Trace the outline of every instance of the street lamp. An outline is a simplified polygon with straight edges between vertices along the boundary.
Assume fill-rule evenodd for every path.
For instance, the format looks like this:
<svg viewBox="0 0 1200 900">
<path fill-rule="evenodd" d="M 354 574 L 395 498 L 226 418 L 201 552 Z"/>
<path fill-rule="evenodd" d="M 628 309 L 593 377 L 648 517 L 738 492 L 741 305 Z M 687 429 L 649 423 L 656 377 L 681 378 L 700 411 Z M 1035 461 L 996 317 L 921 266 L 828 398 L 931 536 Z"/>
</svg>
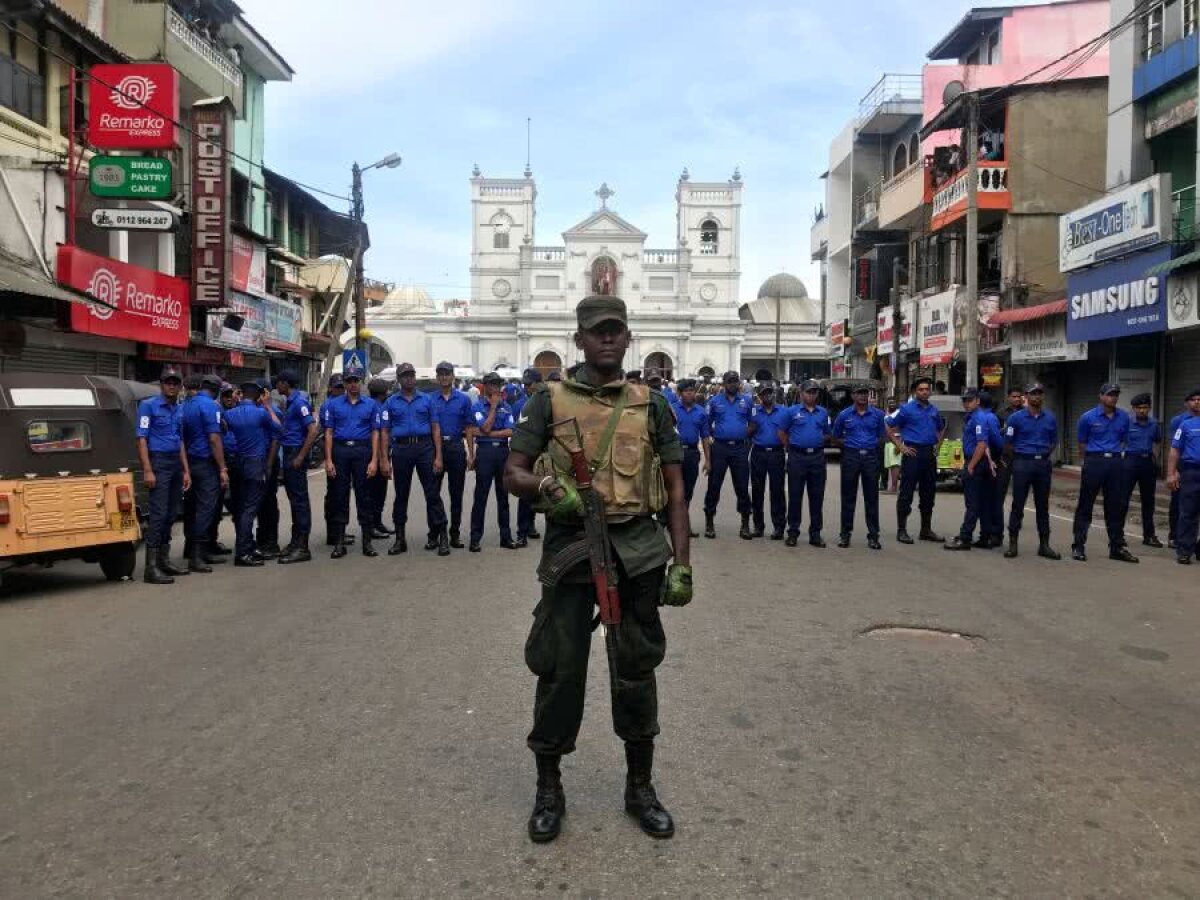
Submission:
<svg viewBox="0 0 1200 900">
<path fill-rule="evenodd" d="M 364 171 L 380 168 L 394 169 L 402 165 L 402 156 L 397 153 L 390 153 L 379 161 L 366 167 L 361 167 L 355 162 L 352 167 L 352 207 L 351 214 L 356 228 L 356 245 L 354 283 L 355 321 L 355 349 L 362 349 L 364 344 L 365 320 L 364 278 L 362 230 L 364 214 L 362 175 Z"/>
</svg>

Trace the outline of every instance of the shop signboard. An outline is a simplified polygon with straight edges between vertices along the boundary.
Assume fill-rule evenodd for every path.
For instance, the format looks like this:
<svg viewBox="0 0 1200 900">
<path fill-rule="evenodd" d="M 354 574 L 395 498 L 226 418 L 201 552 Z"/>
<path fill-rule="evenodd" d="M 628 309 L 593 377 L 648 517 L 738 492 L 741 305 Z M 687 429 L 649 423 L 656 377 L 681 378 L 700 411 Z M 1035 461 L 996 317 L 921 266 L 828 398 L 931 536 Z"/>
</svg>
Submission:
<svg viewBox="0 0 1200 900">
<path fill-rule="evenodd" d="M 994 364 L 985 366 L 980 369 L 982 387 L 989 388 L 997 388 L 1003 386 L 1004 366 L 1000 364 Z"/>
<path fill-rule="evenodd" d="M 845 356 L 846 320 L 842 319 L 830 323 L 828 332 L 829 342 L 829 354 L 831 358 L 840 358 Z"/>
<path fill-rule="evenodd" d="M 180 117 L 179 104 L 179 75 L 173 67 L 164 63 L 96 64 L 87 71 L 88 90 L 88 142 L 95 148 L 128 150 L 173 149 L 177 147 L 177 123 Z"/>
<path fill-rule="evenodd" d="M 89 190 L 96 197 L 119 199 L 167 200 L 173 195 L 173 172 L 170 160 L 155 157 L 113 156 L 96 156 L 89 162 Z"/>
<path fill-rule="evenodd" d="M 90 253 L 75 246 L 60 246 L 57 259 L 57 278 L 63 284 L 84 292 L 99 302 L 70 304 L 71 330 L 83 333 L 187 348 L 189 341 L 189 286 L 186 281 L 154 271 Z"/>
<path fill-rule="evenodd" d="M 879 312 L 877 318 L 878 350 L 879 354 L 889 354 L 893 352 L 893 308 L 889 305 Z M 900 313 L 902 324 L 900 346 L 900 352 L 910 351 L 914 346 L 912 337 L 914 330 L 916 304 L 911 300 L 902 300 L 900 306 Z"/>
<path fill-rule="evenodd" d="M 265 331 L 264 342 L 268 348 L 300 353 L 302 341 L 302 310 L 298 304 L 277 298 L 264 298 L 265 310 Z"/>
<path fill-rule="evenodd" d="M 92 211 L 91 221 L 94 226 L 103 230 L 114 230 L 168 232 L 173 231 L 176 225 L 176 219 L 173 213 L 160 210 L 148 209 L 136 210 L 116 208 L 101 208 Z"/>
<path fill-rule="evenodd" d="M 227 253 L 229 246 L 231 175 L 229 151 L 231 144 L 231 105 L 227 98 L 200 101 L 192 107 L 193 131 L 191 162 L 191 179 L 193 203 L 192 226 L 192 279 L 195 301 L 198 306 L 224 306 L 229 264 Z"/>
<path fill-rule="evenodd" d="M 240 235 L 231 235 L 232 259 L 230 285 L 235 290 L 260 296 L 266 296 L 266 276 L 267 260 L 266 247 Z"/>
<path fill-rule="evenodd" d="M 233 350 L 241 350 L 255 352 L 263 352 L 265 345 L 266 311 L 264 299 L 252 295 L 234 292 L 230 292 L 228 307 L 243 319 L 241 330 L 236 331 L 225 326 L 226 313 L 210 313 L 207 317 L 207 338 L 210 345 L 223 347 Z"/>
<path fill-rule="evenodd" d="M 1171 246 L 1166 245 L 1072 274 L 1068 279 L 1067 339 L 1072 342 L 1103 340 L 1160 332 L 1167 328 L 1165 277 L 1147 274 L 1148 270 L 1172 259 Z"/>
<path fill-rule="evenodd" d="M 954 312 L 958 288 L 953 288 L 947 291 L 921 299 L 920 345 L 920 366 L 944 365 L 952 362 L 955 348 Z"/>
<path fill-rule="evenodd" d="M 1065 317 L 1054 315 L 1026 322 L 1015 323 L 1012 327 L 1011 357 L 1014 364 L 1086 360 L 1088 356 L 1088 346 L 1086 342 L 1072 343 L 1067 340 Z"/>
<path fill-rule="evenodd" d="M 1100 200 L 1060 217 L 1060 271 L 1067 272 L 1153 246 L 1161 242 L 1168 233 L 1167 218 L 1171 213 L 1170 174 L 1159 174 L 1110 193 Z"/>
</svg>

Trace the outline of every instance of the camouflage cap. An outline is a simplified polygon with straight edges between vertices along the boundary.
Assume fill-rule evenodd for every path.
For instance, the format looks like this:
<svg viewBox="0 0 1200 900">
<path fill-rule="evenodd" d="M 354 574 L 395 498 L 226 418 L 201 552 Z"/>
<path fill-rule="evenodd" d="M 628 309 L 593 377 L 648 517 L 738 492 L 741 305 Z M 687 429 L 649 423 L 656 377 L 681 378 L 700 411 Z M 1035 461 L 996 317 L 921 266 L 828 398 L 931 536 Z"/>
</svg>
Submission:
<svg viewBox="0 0 1200 900">
<path fill-rule="evenodd" d="M 578 327 L 584 330 L 591 330 L 606 321 L 617 321 L 623 324 L 627 324 L 627 309 L 625 303 L 618 297 L 607 295 L 591 295 L 583 299 L 577 306 L 576 311 Z"/>
</svg>

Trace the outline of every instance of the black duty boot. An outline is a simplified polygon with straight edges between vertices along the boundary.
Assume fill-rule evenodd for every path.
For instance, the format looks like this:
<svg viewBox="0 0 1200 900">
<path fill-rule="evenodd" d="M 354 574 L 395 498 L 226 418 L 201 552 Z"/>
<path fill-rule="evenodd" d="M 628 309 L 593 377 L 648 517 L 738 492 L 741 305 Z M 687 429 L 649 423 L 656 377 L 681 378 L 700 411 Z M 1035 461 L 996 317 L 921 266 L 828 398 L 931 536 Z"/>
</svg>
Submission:
<svg viewBox="0 0 1200 900">
<path fill-rule="evenodd" d="M 312 556 L 309 548 L 307 535 L 297 535 L 293 542 L 292 546 L 286 553 L 278 559 L 278 564 L 291 564 L 307 562 L 312 560 Z"/>
<path fill-rule="evenodd" d="M 944 549 L 952 551 L 970 551 L 972 548 L 972 543 L 969 537 L 964 539 L 960 536 L 956 536 L 952 539 L 944 542 Z"/>
<path fill-rule="evenodd" d="M 228 556 L 232 554 L 232 550 L 219 542 L 220 541 L 213 541 L 208 551 L 210 555 L 219 556 Z M 212 563 L 211 558 L 208 562 Z"/>
<path fill-rule="evenodd" d="M 837 542 L 837 548 L 849 548 L 851 544 L 851 535 L 847 533 L 841 533 Z"/>
<path fill-rule="evenodd" d="M 763 538 L 765 535 L 765 525 L 756 524 L 753 529 L 752 536 L 754 538 Z"/>
<path fill-rule="evenodd" d="M 911 545 L 914 541 L 907 531 L 907 516 L 899 516 L 898 520 L 897 541 L 902 544 Z"/>
<path fill-rule="evenodd" d="M 1143 538 L 1143 545 L 1157 549 L 1161 549 L 1165 546 L 1156 535 L 1150 535 Z"/>
<path fill-rule="evenodd" d="M 201 551 L 199 544 L 193 544 L 186 553 L 189 572 L 207 574 L 213 571 L 212 567 L 205 562 L 203 553 Z"/>
<path fill-rule="evenodd" d="M 637 818 L 640 826 L 645 833 L 656 838 L 671 838 L 674 834 L 674 826 L 672 818 L 659 801 L 652 783 L 653 754 L 654 746 L 652 741 L 626 742 L 627 780 L 625 795 L 625 811 Z"/>
<path fill-rule="evenodd" d="M 430 531 L 427 536 L 427 542 L 424 546 L 424 550 L 431 552 L 438 550 L 438 532 L 434 531 Z"/>
<path fill-rule="evenodd" d="M 1017 558 L 1019 554 L 1018 545 L 1018 539 L 1016 535 L 1010 534 L 1007 547 L 1004 553 L 1004 557 L 1007 559 Z"/>
<path fill-rule="evenodd" d="M 144 552 L 145 556 L 143 580 L 148 584 L 165 585 L 174 583 L 174 579 L 161 571 L 158 562 L 158 548 L 146 544 Z"/>
<path fill-rule="evenodd" d="M 770 540 L 775 541 L 780 541 L 784 540 L 785 535 L 784 530 L 781 528 L 773 531 L 770 537 Z"/>
<path fill-rule="evenodd" d="M 751 540 L 753 536 L 750 525 L 750 514 L 744 514 L 741 518 L 741 527 L 739 533 L 739 538 L 746 540 Z"/>
<path fill-rule="evenodd" d="M 705 529 L 705 538 L 712 539 L 716 538 L 715 521 L 715 514 L 706 512 L 705 517 L 706 526 Z"/>
<path fill-rule="evenodd" d="M 451 551 L 446 529 L 443 527 L 438 534 L 437 555 L 441 557 L 449 556 Z"/>
<path fill-rule="evenodd" d="M 224 564 L 228 561 L 226 557 L 229 553 L 222 554 L 216 549 L 220 544 L 214 543 L 206 543 L 201 545 L 201 551 L 204 562 L 210 566 Z"/>
<path fill-rule="evenodd" d="M 538 774 L 534 808 L 528 823 L 528 828 L 530 839 L 538 844 L 554 840 L 561 833 L 562 819 L 566 812 L 564 791 L 561 783 L 560 760 L 559 755 L 537 754 L 536 758 Z"/>
<path fill-rule="evenodd" d="M 534 527 L 531 527 L 526 536 L 530 540 L 540 540 L 542 536 L 540 532 Z"/>
<path fill-rule="evenodd" d="M 931 523 L 931 516 L 922 515 L 922 521 L 921 530 L 919 534 L 919 539 L 925 541 L 943 543 L 944 539 L 932 530 Z"/>
<path fill-rule="evenodd" d="M 158 568 L 164 575 L 176 577 L 188 575 L 189 571 L 185 568 L 174 565 L 170 560 L 170 545 L 169 544 L 158 547 Z"/>
<path fill-rule="evenodd" d="M 1061 554 L 1059 553 L 1050 546 L 1048 538 L 1042 538 L 1039 543 L 1038 556 L 1047 559 L 1057 561 L 1062 559 Z"/>
<path fill-rule="evenodd" d="M 331 554 L 331 559 L 339 559 L 344 558 L 347 554 L 347 547 L 343 536 L 335 536 L 334 541 L 334 548 Z"/>
<path fill-rule="evenodd" d="M 394 540 L 392 545 L 387 552 L 389 556 L 395 556 L 407 552 L 408 549 L 406 539 L 402 531 L 396 531 Z"/>
<path fill-rule="evenodd" d="M 451 529 L 449 533 L 449 539 L 450 547 L 454 549 L 463 549 L 464 545 L 461 538 L 460 531 L 457 529 Z"/>
<path fill-rule="evenodd" d="M 1129 563 L 1138 563 L 1139 559 L 1135 556 L 1125 547 L 1119 547 L 1110 550 L 1109 558 L 1115 561 L 1119 561 Z"/>
<path fill-rule="evenodd" d="M 378 551 L 375 550 L 372 543 L 372 538 L 366 533 L 364 533 L 361 548 L 362 555 L 369 558 L 373 558 L 379 556 Z"/>
</svg>

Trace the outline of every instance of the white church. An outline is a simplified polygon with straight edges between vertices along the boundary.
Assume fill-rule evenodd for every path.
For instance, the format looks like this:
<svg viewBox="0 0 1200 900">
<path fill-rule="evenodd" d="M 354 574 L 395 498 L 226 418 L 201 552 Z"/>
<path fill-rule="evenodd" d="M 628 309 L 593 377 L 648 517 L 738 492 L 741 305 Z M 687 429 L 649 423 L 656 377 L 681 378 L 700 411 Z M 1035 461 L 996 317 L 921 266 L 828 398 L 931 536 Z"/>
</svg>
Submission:
<svg viewBox="0 0 1200 900">
<path fill-rule="evenodd" d="M 743 182 L 737 169 L 727 182 L 694 182 L 685 168 L 676 186 L 676 233 L 672 248 L 647 248 L 647 235 L 609 208 L 614 192 L 604 183 L 596 192 L 597 206 L 589 216 L 562 234 L 562 246 L 539 246 L 535 238 L 537 187 L 528 168 L 523 179 L 483 178 L 477 166 L 470 181 L 472 216 L 471 301 L 466 315 L 437 314 L 424 292 L 401 288 L 367 313 L 373 367 L 404 361 L 427 368 L 444 359 L 481 373 L 501 368 L 534 365 L 544 372 L 569 367 L 580 359 L 573 340 L 576 304 L 591 293 L 615 294 L 627 302 L 633 341 L 626 368 L 659 367 L 673 377 L 716 374 L 745 367 L 746 349 L 756 358 L 772 359 L 775 352 L 776 306 L 740 301 L 740 244 Z M 824 358 L 824 339 L 819 336 L 820 303 L 809 299 L 798 279 L 786 275 L 795 286 L 782 300 L 787 338 L 782 349 L 785 360 Z"/>
</svg>

